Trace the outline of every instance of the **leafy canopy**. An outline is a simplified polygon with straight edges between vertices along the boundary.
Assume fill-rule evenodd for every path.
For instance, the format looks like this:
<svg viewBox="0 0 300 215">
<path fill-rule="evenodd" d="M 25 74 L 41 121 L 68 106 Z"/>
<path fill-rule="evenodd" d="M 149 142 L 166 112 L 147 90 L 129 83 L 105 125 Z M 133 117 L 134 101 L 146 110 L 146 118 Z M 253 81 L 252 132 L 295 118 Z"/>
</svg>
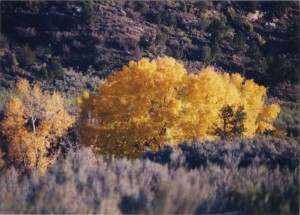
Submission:
<svg viewBox="0 0 300 215">
<path fill-rule="evenodd" d="M 242 117 L 243 126 L 231 119 L 232 123 L 236 123 L 236 127 L 231 129 L 233 133 L 239 131 L 242 137 L 253 137 L 255 134 L 274 129 L 272 123 L 277 116 L 280 109 L 277 104 L 265 105 L 264 101 L 266 97 L 266 88 L 258 85 L 252 80 L 245 80 L 238 74 L 219 73 L 212 67 L 203 68 L 199 74 L 188 74 L 183 65 L 168 57 L 164 57 L 151 61 L 145 58 L 137 62 L 130 61 L 128 66 L 124 66 L 123 69 L 101 82 L 98 93 L 94 94 L 86 92 L 77 100 L 81 111 L 80 136 L 82 144 L 94 146 L 95 150 L 107 155 L 128 156 L 138 156 L 145 152 L 147 147 L 153 150 L 159 150 L 164 144 L 175 146 L 182 141 L 189 141 L 195 138 L 202 139 L 216 139 L 221 135 L 215 130 L 222 127 L 222 108 L 228 106 L 232 108 L 232 116 Z"/>
<path fill-rule="evenodd" d="M 55 162 L 55 158 L 57 154 L 57 150 L 58 138 L 64 135 L 69 127 L 74 123 L 74 118 L 67 113 L 64 107 L 64 99 L 57 93 L 50 94 L 42 91 L 38 85 L 34 85 L 31 87 L 28 81 L 24 79 L 20 79 L 17 84 L 17 95 L 13 96 L 7 101 L 4 113 L 5 118 L 0 124 L 2 132 L 6 138 L 8 146 L 8 159 L 14 164 L 23 172 L 32 169 L 36 169 L 43 173 L 51 165 Z"/>
</svg>

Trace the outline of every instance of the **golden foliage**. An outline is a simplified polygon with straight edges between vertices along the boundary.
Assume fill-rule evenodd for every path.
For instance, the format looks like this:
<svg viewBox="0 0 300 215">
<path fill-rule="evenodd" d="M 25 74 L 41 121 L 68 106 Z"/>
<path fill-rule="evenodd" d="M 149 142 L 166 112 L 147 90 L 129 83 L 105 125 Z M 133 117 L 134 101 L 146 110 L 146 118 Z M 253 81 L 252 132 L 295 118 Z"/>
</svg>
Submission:
<svg viewBox="0 0 300 215">
<path fill-rule="evenodd" d="M 38 85 L 34 85 L 31 87 L 28 81 L 24 79 L 20 79 L 17 84 L 17 95 L 10 98 L 6 104 L 4 113 L 5 117 L 1 124 L 1 130 L 7 139 L 8 147 L 8 158 L 23 171 L 31 169 L 37 169 L 42 173 L 55 162 L 55 155 L 51 155 L 51 153 L 58 144 L 57 138 L 63 136 L 68 128 L 74 123 L 74 118 L 67 113 L 64 107 L 64 99 L 57 93 L 50 94 L 42 91 Z"/>
<path fill-rule="evenodd" d="M 272 131 L 271 135 L 273 138 L 277 138 L 281 136 L 287 136 L 287 133 L 285 129 L 283 128 L 274 128 L 276 129 Z"/>
<path fill-rule="evenodd" d="M 5 164 L 4 160 L 1 158 L 6 154 L 4 153 L 0 150 L 0 171 L 2 169 Z"/>
<path fill-rule="evenodd" d="M 272 124 L 280 109 L 278 105 L 265 106 L 264 101 L 266 94 L 266 88 L 258 85 L 252 80 L 245 81 L 239 74 L 230 75 L 226 73 L 222 74 L 215 71 L 214 67 L 208 67 L 201 70 L 199 74 L 188 74 L 183 65 L 168 57 L 164 57 L 151 61 L 144 58 L 137 62 L 130 61 L 128 66 L 124 66 L 122 70 L 111 76 L 101 83 L 97 94 L 84 93 L 78 100 L 78 104 L 81 109 L 80 139 L 83 144 L 95 146 L 95 150 L 108 155 L 113 154 L 119 156 L 138 156 L 144 152 L 148 146 L 151 150 L 157 150 L 165 144 L 174 146 L 183 141 L 189 141 L 195 138 L 202 139 L 214 139 L 218 137 L 212 130 L 221 123 L 220 112 L 224 106 L 228 105 L 237 108 L 242 106 L 246 116 L 244 123 L 244 130 L 242 134 L 245 137 L 253 137 L 256 133 L 274 129 Z"/>
</svg>

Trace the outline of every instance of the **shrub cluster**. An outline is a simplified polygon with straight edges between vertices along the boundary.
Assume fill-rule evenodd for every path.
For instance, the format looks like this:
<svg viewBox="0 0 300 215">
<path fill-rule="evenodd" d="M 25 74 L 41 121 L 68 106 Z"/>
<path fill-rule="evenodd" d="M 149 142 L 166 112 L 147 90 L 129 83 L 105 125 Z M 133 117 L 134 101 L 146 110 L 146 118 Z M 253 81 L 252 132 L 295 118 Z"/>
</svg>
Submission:
<svg viewBox="0 0 300 215">
<path fill-rule="evenodd" d="M 274 59 L 271 55 L 267 60 L 267 73 L 271 80 L 272 81 L 276 83 L 285 81 L 289 81 L 294 84 L 299 84 L 300 79 L 299 72 L 299 68 L 294 64 L 287 58 L 284 56 L 278 56 L 274 57 Z"/>
<path fill-rule="evenodd" d="M 82 19 L 84 23 L 88 25 L 92 24 L 95 18 L 96 18 L 94 8 L 92 1 L 89 0 L 89 1 L 84 2 L 83 4 L 83 8 Z"/>
<path fill-rule="evenodd" d="M 169 155 L 162 155 L 158 161 L 166 160 L 163 164 L 144 159 L 129 160 L 125 159 L 117 160 L 106 160 L 101 156 L 95 156 L 90 149 L 82 149 L 71 153 L 56 166 L 47 172 L 46 177 L 41 177 L 34 171 L 19 178 L 14 170 L 9 170 L 0 174 L 0 213 L 56 213 L 139 214 L 151 214 L 232 213 L 243 214 L 256 213 L 273 213 L 278 214 L 299 213 L 299 160 L 295 164 L 296 168 L 276 168 L 264 163 L 267 148 L 280 156 L 291 158 L 299 157 L 299 149 L 296 142 L 289 139 L 265 139 L 257 138 L 252 141 L 209 142 L 202 144 L 196 143 L 191 146 L 181 145 L 179 150 L 169 151 Z M 240 159 L 236 159 L 239 154 L 246 156 L 255 163 L 260 161 L 262 165 L 246 165 L 239 167 Z M 219 157 L 224 160 L 224 164 L 213 159 Z M 206 161 L 206 166 L 201 165 Z M 257 153 L 253 157 L 252 153 Z"/>
<path fill-rule="evenodd" d="M 26 46 L 22 46 L 17 54 L 17 59 L 20 64 L 24 67 L 27 68 L 32 65 L 36 61 L 36 57 L 35 54 L 27 44 Z"/>
<path fill-rule="evenodd" d="M 280 107 L 281 105 L 282 110 L 279 115 L 277 120 L 274 123 L 274 125 L 278 128 L 285 130 L 286 130 L 288 136 L 296 138 L 299 138 L 300 134 L 300 129 L 299 125 L 300 123 L 300 119 L 299 110 L 300 106 L 299 102 L 281 102 Z"/>
<path fill-rule="evenodd" d="M 54 81 L 53 86 L 49 86 L 45 87 L 51 90 L 57 90 L 61 92 L 66 92 L 72 95 L 76 95 L 87 89 L 94 91 L 98 88 L 100 80 L 100 78 L 93 73 L 96 71 L 91 70 L 84 74 L 81 72 L 76 72 L 73 68 L 69 68 L 64 70 L 64 78 L 60 80 L 56 79 Z M 45 84 L 44 87 L 47 83 L 43 83 Z"/>
<path fill-rule="evenodd" d="M 265 167 L 271 170 L 278 168 L 282 169 L 289 169 L 290 171 L 294 171 L 298 168 L 300 160 L 299 158 L 300 150 L 297 141 L 294 139 L 283 136 L 279 138 L 275 138 L 264 136 L 258 136 L 252 139 L 236 139 L 232 141 L 224 141 L 218 140 L 201 142 L 195 141 L 191 144 L 185 143 L 178 146 L 178 148 L 167 148 L 155 153 L 149 152 L 143 157 L 161 164 L 166 164 L 171 168 L 178 168 L 183 167 L 188 169 L 203 168 L 209 167 L 211 165 L 217 165 L 223 168 L 231 168 L 244 169 L 250 167 Z"/>
<path fill-rule="evenodd" d="M 64 70 L 60 62 L 59 61 L 54 59 L 46 66 L 48 67 L 43 68 L 41 72 L 42 77 L 50 81 L 54 81 L 56 79 L 62 79 L 64 76 Z"/>
</svg>

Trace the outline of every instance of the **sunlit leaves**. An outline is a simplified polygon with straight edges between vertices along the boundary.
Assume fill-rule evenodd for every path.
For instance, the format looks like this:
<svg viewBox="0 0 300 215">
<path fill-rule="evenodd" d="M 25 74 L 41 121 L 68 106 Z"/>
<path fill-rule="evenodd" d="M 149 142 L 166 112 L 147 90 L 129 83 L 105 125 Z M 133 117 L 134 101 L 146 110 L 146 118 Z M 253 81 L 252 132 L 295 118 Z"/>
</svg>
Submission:
<svg viewBox="0 0 300 215">
<path fill-rule="evenodd" d="M 206 139 L 214 139 L 219 137 L 214 130 L 222 125 L 221 115 L 222 109 L 227 106 L 233 107 L 233 115 L 239 115 L 238 107 L 243 109 L 243 125 L 238 125 L 235 129 L 239 130 L 240 135 L 246 137 L 253 137 L 256 133 L 274 129 L 272 124 L 280 109 L 278 105 L 265 106 L 266 88 L 258 85 L 252 80 L 245 81 L 239 74 L 218 73 L 213 67 L 203 68 L 199 74 L 188 74 L 183 65 L 168 57 L 164 57 L 151 61 L 145 58 L 137 62 L 130 61 L 128 66 L 124 66 L 122 70 L 109 77 L 99 85 L 99 93 L 93 94 L 85 93 L 77 100 L 81 111 L 80 136 L 82 144 L 93 145 L 96 151 L 109 155 L 113 154 L 119 156 L 138 156 L 145 152 L 147 147 L 153 150 L 158 150 L 165 144 L 175 146 L 182 141 L 190 141 L 196 138 L 201 140 Z"/>
<path fill-rule="evenodd" d="M 28 81 L 24 79 L 20 79 L 17 84 L 17 95 L 10 98 L 6 104 L 6 107 L 4 113 L 5 118 L 1 123 L 1 131 L 7 139 L 8 147 L 8 157 L 11 162 L 18 166 L 21 172 L 31 169 L 37 169 L 41 172 L 45 172 L 45 170 L 55 162 L 55 153 L 57 150 L 57 138 L 63 136 L 68 128 L 74 123 L 74 118 L 67 113 L 64 107 L 64 99 L 57 93 L 50 94 L 42 91 L 38 85 L 34 85 L 31 87 Z"/>
</svg>

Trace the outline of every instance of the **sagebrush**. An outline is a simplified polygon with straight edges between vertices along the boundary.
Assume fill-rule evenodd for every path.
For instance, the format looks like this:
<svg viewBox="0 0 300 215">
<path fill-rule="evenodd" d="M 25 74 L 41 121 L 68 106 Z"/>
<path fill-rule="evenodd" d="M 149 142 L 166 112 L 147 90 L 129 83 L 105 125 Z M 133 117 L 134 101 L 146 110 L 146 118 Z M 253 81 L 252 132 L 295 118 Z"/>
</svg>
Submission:
<svg viewBox="0 0 300 215">
<path fill-rule="evenodd" d="M 218 141 L 192 144 L 179 146 L 181 149 L 171 149 L 159 154 L 150 154 L 144 159 L 105 159 L 101 156 L 97 156 L 89 149 L 80 149 L 76 152 L 70 152 L 66 159 L 62 160 L 42 177 L 35 170 L 19 178 L 17 172 L 12 169 L 0 174 L 0 213 L 76 213 L 85 214 L 90 213 L 121 214 L 173 214 L 230 213 L 243 214 L 247 213 L 280 214 L 299 214 L 299 149 L 297 141 L 287 138 L 276 139 L 260 137 L 253 140 Z"/>
</svg>

